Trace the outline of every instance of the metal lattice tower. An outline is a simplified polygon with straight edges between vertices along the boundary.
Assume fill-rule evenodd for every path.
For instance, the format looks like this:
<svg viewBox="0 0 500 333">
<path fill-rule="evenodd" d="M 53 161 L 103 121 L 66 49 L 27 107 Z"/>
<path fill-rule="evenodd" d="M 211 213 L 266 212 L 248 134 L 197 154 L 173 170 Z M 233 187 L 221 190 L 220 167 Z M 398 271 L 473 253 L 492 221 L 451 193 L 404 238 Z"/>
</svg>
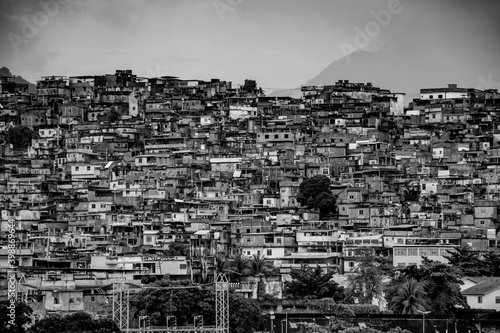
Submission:
<svg viewBox="0 0 500 333">
<path fill-rule="evenodd" d="M 225 274 L 218 274 L 216 282 L 216 331 L 219 333 L 229 333 L 229 285 L 228 280 Z"/>
<path fill-rule="evenodd" d="M 128 332 L 129 328 L 129 290 L 125 288 L 125 278 L 122 277 L 121 279 L 115 279 L 113 286 L 113 299 L 112 308 L 113 320 L 118 326 L 122 331 Z"/>
</svg>

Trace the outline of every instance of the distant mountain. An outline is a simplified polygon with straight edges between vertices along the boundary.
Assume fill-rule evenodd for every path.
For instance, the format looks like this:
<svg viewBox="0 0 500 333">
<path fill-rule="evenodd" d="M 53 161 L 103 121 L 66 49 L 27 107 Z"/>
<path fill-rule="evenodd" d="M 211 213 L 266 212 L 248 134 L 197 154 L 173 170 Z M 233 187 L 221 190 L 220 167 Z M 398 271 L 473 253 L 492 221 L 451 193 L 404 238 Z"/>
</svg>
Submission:
<svg viewBox="0 0 500 333">
<path fill-rule="evenodd" d="M 333 84 L 339 80 L 348 80 L 351 82 L 370 82 L 374 85 L 382 88 L 389 89 L 394 92 L 401 92 L 417 96 L 421 87 L 416 86 L 412 83 L 411 74 L 402 60 L 394 61 L 393 56 L 383 50 L 377 52 L 363 51 L 358 51 L 351 54 L 331 63 L 317 75 L 306 82 L 306 85 L 329 84 Z"/>
<path fill-rule="evenodd" d="M 270 97 L 289 97 L 297 99 L 300 99 L 302 96 L 302 92 L 299 87 L 298 89 L 285 89 L 275 90 L 271 92 L 271 93 L 266 96 Z"/>
<path fill-rule="evenodd" d="M 456 83 L 459 87 L 474 88 L 479 84 L 478 77 L 480 73 L 491 73 L 487 71 L 480 71 L 473 66 L 473 62 L 468 66 L 458 66 L 452 61 L 453 55 L 444 58 L 434 53 L 432 49 L 428 49 L 423 45 L 413 44 L 408 40 L 404 43 L 390 40 L 377 51 L 357 51 L 348 55 L 329 64 L 319 74 L 307 81 L 305 85 L 328 84 L 333 84 L 339 80 L 348 80 L 352 82 L 370 82 L 375 86 L 406 94 L 405 104 L 418 97 L 421 88 L 432 88 L 445 87 L 450 83 Z"/>
<path fill-rule="evenodd" d="M 29 85 L 29 89 L 28 87 L 30 93 L 36 93 L 36 85 L 26 80 L 20 76 L 13 75 L 7 67 L 1 67 L 0 70 L 0 76 L 13 76 L 16 83 L 22 83 L 27 84 Z"/>
</svg>

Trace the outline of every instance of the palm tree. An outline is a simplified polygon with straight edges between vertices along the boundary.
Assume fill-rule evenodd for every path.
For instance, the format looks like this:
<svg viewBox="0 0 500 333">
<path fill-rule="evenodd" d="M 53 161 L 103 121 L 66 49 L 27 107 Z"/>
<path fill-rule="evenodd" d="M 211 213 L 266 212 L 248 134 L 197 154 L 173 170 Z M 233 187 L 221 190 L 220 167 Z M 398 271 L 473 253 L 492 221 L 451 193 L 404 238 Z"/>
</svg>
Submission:
<svg viewBox="0 0 500 333">
<path fill-rule="evenodd" d="M 227 274 L 228 273 L 226 271 L 230 270 L 230 263 L 225 256 L 219 255 L 218 254 L 215 258 L 215 262 L 214 269 L 215 276 L 216 278 L 219 273 Z"/>
<path fill-rule="evenodd" d="M 264 255 L 260 256 L 256 254 L 254 254 L 251 258 L 249 262 L 249 265 L 251 272 L 252 275 L 267 274 L 271 272 L 272 270 L 272 264 L 268 261 Z"/>
<path fill-rule="evenodd" d="M 404 314 L 417 314 L 421 311 L 425 311 L 430 308 L 429 304 L 429 300 L 426 294 L 421 285 L 415 279 L 411 279 L 404 282 L 399 288 L 396 295 L 392 298 L 391 303 L 392 303 L 391 308 L 394 312 Z"/>
<path fill-rule="evenodd" d="M 264 283 L 263 278 L 264 275 L 271 273 L 273 268 L 271 262 L 268 261 L 264 255 L 260 256 L 255 253 L 251 258 L 249 262 L 249 266 L 251 271 L 251 274 L 258 277 L 257 288 L 257 296 L 260 297 L 264 293 L 264 289 L 262 287 Z"/>
<path fill-rule="evenodd" d="M 239 275 L 240 276 L 245 275 L 250 273 L 250 265 L 249 258 L 241 254 L 237 254 L 231 261 L 231 268 L 230 268 L 234 273 Z"/>
</svg>

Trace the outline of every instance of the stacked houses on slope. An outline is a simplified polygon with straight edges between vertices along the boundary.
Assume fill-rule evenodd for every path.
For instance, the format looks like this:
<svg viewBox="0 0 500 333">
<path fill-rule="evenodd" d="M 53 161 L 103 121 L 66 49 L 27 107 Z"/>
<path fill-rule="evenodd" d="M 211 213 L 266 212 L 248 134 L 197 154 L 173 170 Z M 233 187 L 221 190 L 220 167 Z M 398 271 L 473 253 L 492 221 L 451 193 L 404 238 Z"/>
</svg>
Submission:
<svg viewBox="0 0 500 333">
<path fill-rule="evenodd" d="M 0 127 L 4 134 L 1 149 L 0 178 L 1 232 L 0 267 L 4 276 L 14 271 L 18 279 L 18 296 L 37 305 L 40 313 L 85 311 L 105 315 L 110 311 L 109 298 L 115 278 L 124 278 L 139 289 L 143 276 L 169 276 L 173 279 L 191 279 L 196 282 L 212 281 L 220 261 L 239 255 L 264 257 L 275 266 L 275 276 L 268 282 L 268 292 L 280 297 L 283 283 L 291 269 L 308 263 L 336 273 L 340 280 L 352 272 L 363 250 L 391 258 L 395 267 L 421 264 L 422 256 L 446 262 L 446 252 L 464 244 L 479 252 L 498 251 L 498 215 L 500 151 L 500 95 L 497 91 L 460 88 L 450 84 L 447 88 L 422 89 L 420 97 L 404 107 L 404 95 L 367 84 L 342 80 L 332 85 L 302 87 L 303 98 L 267 97 L 258 91 L 248 91 L 223 80 L 186 80 L 175 77 L 142 78 L 125 69 L 111 75 L 68 77 L 44 77 L 37 83 L 37 94 L 30 95 L 23 86 L 16 88 L 7 78 L 0 80 Z M 317 175 L 329 176 L 336 201 L 336 213 L 320 220 L 319 212 L 302 207 L 297 200 L 300 182 Z M 32 140 L 24 145 L 11 144 L 9 134 L 21 125 L 32 130 Z M 10 267 L 7 239 L 12 232 L 16 238 L 15 263 Z M 256 298 L 257 292 L 250 280 L 236 285 L 240 292 Z"/>
</svg>

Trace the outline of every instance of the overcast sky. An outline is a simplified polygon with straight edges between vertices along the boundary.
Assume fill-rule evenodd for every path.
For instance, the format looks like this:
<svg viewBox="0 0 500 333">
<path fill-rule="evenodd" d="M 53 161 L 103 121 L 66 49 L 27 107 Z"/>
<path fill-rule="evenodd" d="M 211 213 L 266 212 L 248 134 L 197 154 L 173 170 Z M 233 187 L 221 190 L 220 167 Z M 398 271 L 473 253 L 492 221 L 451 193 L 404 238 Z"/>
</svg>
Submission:
<svg viewBox="0 0 500 333">
<path fill-rule="evenodd" d="M 428 59 L 419 63 L 419 78 L 410 77 L 406 80 L 417 80 L 425 88 L 425 75 L 432 76 L 436 66 L 447 67 L 450 73 L 464 72 L 468 79 L 463 82 L 476 86 L 481 84 L 480 76 L 494 84 L 500 80 L 500 22 L 498 18 L 500 0 L 400 0 L 400 4 L 383 24 L 376 21 L 373 12 L 388 11 L 393 0 L 164 0 L 58 0 L 63 4 L 53 5 L 56 0 L 0 0 L 0 66 L 6 66 L 14 73 L 34 82 L 44 75 L 88 75 L 114 73 L 115 69 L 131 69 L 140 76 L 174 75 L 186 79 L 205 79 L 218 78 L 242 84 L 245 78 L 253 78 L 263 88 L 295 88 L 315 76 L 331 62 L 343 57 L 347 46 L 376 52 L 390 45 L 392 52 L 401 52 L 400 62 L 411 68 L 413 56 Z M 372 29 L 367 43 L 355 45 L 357 31 L 367 32 L 367 27 Z M 42 3 L 52 3 L 50 16 L 45 14 Z M 443 84 L 456 81 L 456 76 L 442 77 Z M 367 77 L 366 80 L 377 84 L 377 77 Z"/>
</svg>

